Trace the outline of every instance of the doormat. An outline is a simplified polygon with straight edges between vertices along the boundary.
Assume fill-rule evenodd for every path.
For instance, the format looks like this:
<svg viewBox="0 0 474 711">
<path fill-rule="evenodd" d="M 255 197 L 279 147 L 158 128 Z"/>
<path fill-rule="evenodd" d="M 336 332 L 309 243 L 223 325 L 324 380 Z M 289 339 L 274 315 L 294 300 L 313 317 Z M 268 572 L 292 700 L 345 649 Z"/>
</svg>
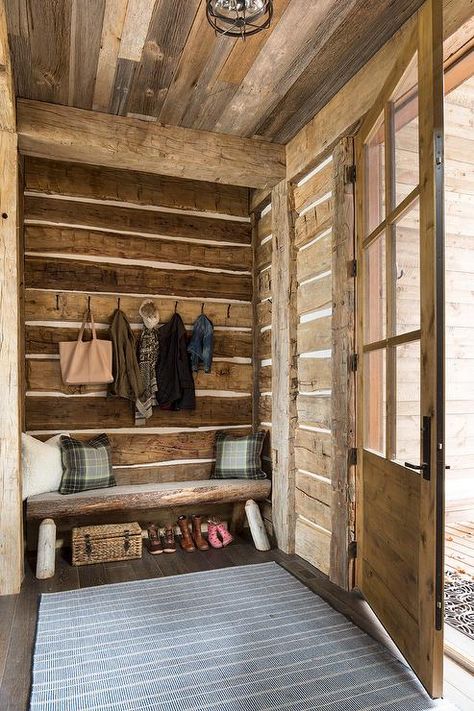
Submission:
<svg viewBox="0 0 474 711">
<path fill-rule="evenodd" d="M 96 587 L 62 593 L 45 594 L 41 597 L 34 657 L 31 711 L 311 711 L 359 711 L 371 709 L 397 711 L 423 711 L 434 708 L 455 709 L 451 704 L 431 701 L 410 670 L 373 639 L 360 630 L 276 563 L 267 563 Z"/>
<path fill-rule="evenodd" d="M 445 622 L 472 639 L 474 639 L 474 581 L 466 579 L 455 573 L 448 571 L 445 578 Z"/>
</svg>

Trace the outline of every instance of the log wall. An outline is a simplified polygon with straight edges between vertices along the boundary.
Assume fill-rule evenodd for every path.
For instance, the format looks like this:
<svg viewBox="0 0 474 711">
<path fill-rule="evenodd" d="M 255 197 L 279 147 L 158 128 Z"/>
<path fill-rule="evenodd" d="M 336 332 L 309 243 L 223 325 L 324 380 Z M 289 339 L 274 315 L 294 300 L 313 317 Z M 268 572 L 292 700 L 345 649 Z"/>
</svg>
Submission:
<svg viewBox="0 0 474 711">
<path fill-rule="evenodd" d="M 298 420 L 295 435 L 295 551 L 325 573 L 329 574 L 331 533 L 331 479 L 333 472 L 333 448 L 331 428 L 332 382 L 331 350 L 332 336 L 332 265 L 333 213 L 333 161 L 331 156 L 294 186 L 295 213 L 295 242 L 297 253 L 297 365 L 298 385 L 297 406 Z"/>
<path fill-rule="evenodd" d="M 354 433 L 354 375 L 350 371 L 350 355 L 354 348 L 354 278 L 351 272 L 351 264 L 354 257 L 353 188 L 348 169 L 353 163 L 352 140 L 344 139 L 316 168 L 288 187 L 288 209 L 292 214 L 290 237 L 292 243 L 289 286 L 296 280 L 296 353 L 291 358 L 291 373 L 288 384 L 290 406 L 296 396 L 297 417 L 290 430 L 290 454 L 293 467 L 286 496 L 280 498 L 287 511 L 280 522 L 274 509 L 272 519 L 281 536 L 286 535 L 289 548 L 310 562 L 343 587 L 349 587 L 348 551 L 354 527 L 352 467 L 348 455 Z M 254 212 L 254 262 L 257 362 L 255 391 L 258 405 L 256 425 L 271 428 L 272 400 L 275 396 L 278 371 L 284 369 L 283 344 L 279 338 L 272 338 L 272 304 L 275 329 L 276 303 L 283 305 L 289 294 L 278 293 L 280 281 L 271 273 L 276 249 L 272 225 L 278 227 L 270 205 Z M 281 476 L 275 459 L 274 477 Z M 273 496 L 278 490 L 279 482 L 274 481 Z M 275 454 L 277 442 L 269 451 Z M 267 520 L 272 515 L 267 509 Z M 282 522 L 287 521 L 287 532 Z"/>
<path fill-rule="evenodd" d="M 27 158 L 25 164 L 24 220 L 25 375 L 26 381 L 25 406 L 26 431 L 44 439 L 63 430 L 83 439 L 105 430 L 112 441 L 114 472 L 119 483 L 201 479 L 209 477 L 214 461 L 214 440 L 216 431 L 223 429 L 239 433 L 249 432 L 252 425 L 253 340 L 252 325 L 252 248 L 247 189 L 116 170 Z M 100 337 L 108 337 L 109 323 L 119 302 L 137 336 L 142 325 L 138 310 L 145 296 L 155 299 L 163 323 L 177 310 L 189 330 L 202 309 L 214 324 L 214 360 L 211 374 L 200 372 L 195 377 L 197 404 L 195 412 L 156 410 L 144 427 L 135 427 L 133 409 L 126 400 L 106 398 L 105 386 L 65 386 L 60 377 L 58 342 L 75 339 L 89 299 Z"/>
<path fill-rule="evenodd" d="M 272 209 L 271 200 L 267 199 L 258 209 L 252 212 L 253 232 L 253 263 L 254 285 L 253 301 L 254 305 L 254 430 L 264 429 L 268 432 L 263 451 L 262 464 L 264 470 L 270 478 L 272 473 L 271 441 L 272 407 L 272 346 L 271 342 L 272 330 L 271 268 L 273 243 L 272 234 Z M 266 527 L 269 533 L 273 536 L 272 513 L 271 501 L 267 500 L 261 507 Z"/>
</svg>

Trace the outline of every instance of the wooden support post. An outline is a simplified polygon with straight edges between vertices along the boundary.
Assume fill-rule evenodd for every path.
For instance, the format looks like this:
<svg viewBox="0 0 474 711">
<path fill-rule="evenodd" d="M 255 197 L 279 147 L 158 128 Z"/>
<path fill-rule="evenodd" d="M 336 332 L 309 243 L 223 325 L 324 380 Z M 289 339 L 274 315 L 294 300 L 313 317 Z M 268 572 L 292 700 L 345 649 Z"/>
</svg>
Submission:
<svg viewBox="0 0 474 711">
<path fill-rule="evenodd" d="M 18 160 L 14 94 L 8 44 L 4 0 L 0 0 L 0 390 L 3 404 L 0 410 L 0 595 L 19 593 L 23 572 L 23 550 L 20 445 L 20 387 L 19 286 L 18 191 Z"/>
<path fill-rule="evenodd" d="M 39 579 L 47 579 L 53 577 L 55 572 L 56 538 L 56 526 L 53 519 L 48 518 L 43 520 L 39 527 L 37 555 L 36 576 Z"/>
<path fill-rule="evenodd" d="M 242 530 L 244 524 L 245 518 L 245 502 L 240 501 L 233 504 L 231 523 L 230 528 L 231 533 L 235 534 L 239 534 Z"/>
<path fill-rule="evenodd" d="M 271 549 L 268 537 L 260 510 L 258 505 L 254 500 L 250 499 L 245 503 L 245 510 L 251 533 L 254 544 L 257 550 L 262 551 L 267 551 Z"/>
<path fill-rule="evenodd" d="M 332 256 L 332 298 L 333 304 L 332 327 L 332 396 L 333 400 L 332 415 L 333 457 L 331 511 L 332 531 L 330 553 L 330 579 L 345 590 L 351 587 L 349 568 L 348 546 L 354 535 L 354 506 L 355 494 L 354 467 L 350 457 L 351 448 L 355 447 L 355 376 L 350 367 L 350 357 L 355 349 L 355 281 L 353 269 L 355 253 L 354 230 L 354 187 L 348 170 L 354 163 L 353 138 L 344 138 L 334 150 L 334 216 Z"/>
<path fill-rule="evenodd" d="M 272 190 L 272 231 L 273 239 L 272 262 L 272 357 L 273 377 L 272 400 L 272 446 L 273 454 L 272 509 L 274 530 L 278 547 L 286 553 L 293 553 L 295 545 L 295 481 L 294 440 L 297 417 L 296 403 L 297 385 L 296 358 L 297 354 L 296 251 L 294 240 L 294 220 L 293 189 L 287 181 L 282 181 Z"/>
</svg>

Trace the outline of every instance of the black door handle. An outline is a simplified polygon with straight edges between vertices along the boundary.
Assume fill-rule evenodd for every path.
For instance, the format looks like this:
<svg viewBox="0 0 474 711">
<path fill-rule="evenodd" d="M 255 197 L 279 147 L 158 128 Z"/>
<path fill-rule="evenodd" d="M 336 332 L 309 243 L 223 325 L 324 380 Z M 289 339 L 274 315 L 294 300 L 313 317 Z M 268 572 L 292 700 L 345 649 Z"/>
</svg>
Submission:
<svg viewBox="0 0 474 711">
<path fill-rule="evenodd" d="M 426 463 L 422 463 L 421 465 L 414 464 L 409 462 L 405 462 L 405 467 L 409 468 L 416 471 L 425 472 L 429 467 L 430 466 Z"/>
</svg>

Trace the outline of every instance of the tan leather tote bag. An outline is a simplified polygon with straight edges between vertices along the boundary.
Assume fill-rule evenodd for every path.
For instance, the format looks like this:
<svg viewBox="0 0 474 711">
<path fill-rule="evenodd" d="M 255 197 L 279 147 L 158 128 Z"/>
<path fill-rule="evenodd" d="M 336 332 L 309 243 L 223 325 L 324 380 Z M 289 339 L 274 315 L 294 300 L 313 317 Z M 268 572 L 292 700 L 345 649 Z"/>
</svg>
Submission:
<svg viewBox="0 0 474 711">
<path fill-rule="evenodd" d="M 85 316 L 76 342 L 59 342 L 61 375 L 64 383 L 72 385 L 94 385 L 110 383 L 114 380 L 112 372 L 112 341 L 97 339 L 95 325 L 92 312 L 88 311 Z M 87 323 L 90 323 L 92 332 L 92 341 L 83 341 L 83 334 Z"/>
</svg>

